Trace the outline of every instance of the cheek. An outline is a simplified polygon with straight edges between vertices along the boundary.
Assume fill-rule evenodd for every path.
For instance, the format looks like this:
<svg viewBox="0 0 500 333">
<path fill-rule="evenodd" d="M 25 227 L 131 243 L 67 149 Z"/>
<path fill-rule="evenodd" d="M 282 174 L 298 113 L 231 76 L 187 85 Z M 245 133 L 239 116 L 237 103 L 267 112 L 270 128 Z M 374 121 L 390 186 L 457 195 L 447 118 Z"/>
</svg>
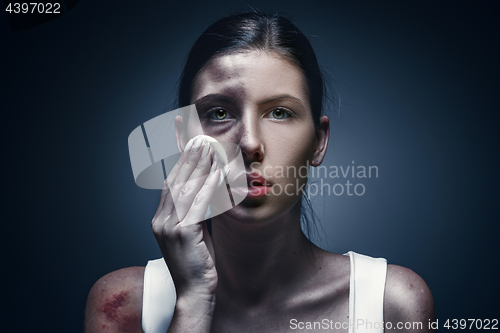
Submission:
<svg viewBox="0 0 500 333">
<path fill-rule="evenodd" d="M 314 147 L 315 138 L 314 131 L 305 131 L 291 131 L 287 129 L 281 132 L 275 130 L 272 136 L 265 137 L 266 147 L 266 152 L 264 160 L 267 176 L 271 176 L 274 182 L 277 186 L 282 188 L 288 185 L 289 190 L 295 189 L 291 192 L 299 194 L 296 189 L 298 187 L 302 189 L 308 178 L 308 160 L 310 165 Z"/>
<path fill-rule="evenodd" d="M 298 167 L 304 165 L 312 158 L 315 141 L 314 129 L 308 127 L 297 129 L 283 128 L 282 130 L 275 129 L 270 133 L 274 133 L 267 138 L 266 139 L 266 147 L 268 147 L 266 154 L 268 158 L 273 160 L 273 164 L 277 165 Z"/>
</svg>

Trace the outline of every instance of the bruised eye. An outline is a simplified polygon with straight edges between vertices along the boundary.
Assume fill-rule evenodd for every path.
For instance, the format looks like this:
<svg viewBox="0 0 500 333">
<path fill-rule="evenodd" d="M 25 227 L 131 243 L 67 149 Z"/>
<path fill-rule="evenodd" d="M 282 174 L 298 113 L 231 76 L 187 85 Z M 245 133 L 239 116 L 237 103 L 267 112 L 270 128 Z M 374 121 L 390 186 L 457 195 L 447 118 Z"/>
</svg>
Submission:
<svg viewBox="0 0 500 333">
<path fill-rule="evenodd" d="M 223 109 L 219 109 L 214 112 L 215 119 L 222 120 L 227 118 L 227 111 Z"/>
<path fill-rule="evenodd" d="M 284 119 L 290 117 L 291 115 L 290 113 L 283 109 L 273 109 L 270 114 L 272 118 L 277 119 Z"/>
<path fill-rule="evenodd" d="M 212 108 L 206 112 L 203 116 L 205 119 L 210 120 L 216 121 L 223 120 L 228 120 L 232 118 L 233 118 L 230 113 L 223 108 L 219 107 L 215 107 L 217 108 Z"/>
<path fill-rule="evenodd" d="M 216 121 L 223 120 L 227 120 L 231 118 L 230 114 L 225 109 L 221 108 L 214 108 L 212 109 L 211 109 L 205 113 L 204 117 L 210 120 L 214 120 Z"/>
</svg>

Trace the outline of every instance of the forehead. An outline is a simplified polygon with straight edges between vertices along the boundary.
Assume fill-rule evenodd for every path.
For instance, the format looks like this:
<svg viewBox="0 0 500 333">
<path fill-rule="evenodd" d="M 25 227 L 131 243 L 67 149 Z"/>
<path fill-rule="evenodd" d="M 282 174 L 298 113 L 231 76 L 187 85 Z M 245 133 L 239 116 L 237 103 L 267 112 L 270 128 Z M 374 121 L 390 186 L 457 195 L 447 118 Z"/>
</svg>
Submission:
<svg viewBox="0 0 500 333">
<path fill-rule="evenodd" d="M 305 78 L 301 70 L 297 66 L 276 53 L 261 51 L 249 51 L 249 52 L 225 55 L 214 59 L 200 72 L 194 84 L 191 99 L 192 103 L 202 97 L 213 93 L 226 94 L 243 99 L 256 101 L 277 95 L 291 95 L 301 100 L 308 105 L 308 92 Z"/>
</svg>

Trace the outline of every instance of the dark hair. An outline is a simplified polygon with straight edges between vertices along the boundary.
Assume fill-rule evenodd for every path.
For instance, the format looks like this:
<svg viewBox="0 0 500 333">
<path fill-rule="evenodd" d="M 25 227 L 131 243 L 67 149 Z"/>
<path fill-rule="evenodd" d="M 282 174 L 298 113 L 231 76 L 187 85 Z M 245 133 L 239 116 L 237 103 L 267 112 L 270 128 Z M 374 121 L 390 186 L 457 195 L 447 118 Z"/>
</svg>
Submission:
<svg viewBox="0 0 500 333">
<path fill-rule="evenodd" d="M 191 92 L 194 82 L 199 72 L 215 58 L 223 55 L 254 50 L 258 50 L 275 52 L 293 63 L 302 70 L 307 81 L 313 119 L 317 127 L 319 123 L 319 118 L 322 112 L 325 87 L 323 77 L 314 52 L 308 40 L 300 30 L 287 18 L 280 14 L 272 14 L 268 15 L 260 12 L 247 12 L 233 15 L 220 19 L 207 28 L 195 42 L 189 54 L 180 78 L 178 97 L 178 107 L 190 105 Z"/>
<path fill-rule="evenodd" d="M 327 93 L 323 75 L 319 67 L 315 53 L 310 43 L 303 33 L 287 18 L 282 14 L 266 14 L 256 11 L 236 14 L 222 18 L 209 26 L 195 42 L 189 53 L 179 82 L 178 99 L 178 108 L 191 104 L 191 94 L 194 83 L 198 75 L 214 58 L 225 55 L 256 50 L 275 52 L 300 68 L 306 78 L 313 120 L 314 124 L 318 127 L 320 117 L 323 112 L 323 102 Z M 301 223 L 302 229 L 307 237 L 311 238 L 313 234 L 311 229 L 313 225 L 317 232 L 318 224 L 309 223 L 307 215 L 311 215 L 311 220 L 316 220 L 310 201 L 305 194 L 302 198 Z M 207 224 L 211 232 L 211 220 Z"/>
</svg>

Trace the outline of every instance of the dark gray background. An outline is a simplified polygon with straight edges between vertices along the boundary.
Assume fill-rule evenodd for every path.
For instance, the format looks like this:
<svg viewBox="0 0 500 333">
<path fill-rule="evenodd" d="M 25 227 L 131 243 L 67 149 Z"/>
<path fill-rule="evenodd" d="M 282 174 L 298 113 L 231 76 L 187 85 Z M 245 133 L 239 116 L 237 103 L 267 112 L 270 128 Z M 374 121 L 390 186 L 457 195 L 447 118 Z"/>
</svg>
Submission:
<svg viewBox="0 0 500 333">
<path fill-rule="evenodd" d="M 157 206 L 159 192 L 140 189 L 133 182 L 127 147 L 127 135 L 141 123 L 170 109 L 183 60 L 190 46 L 206 26 L 225 13 L 258 8 L 264 11 L 285 11 L 310 38 L 322 66 L 332 77 L 341 108 L 332 111 L 332 139 L 325 166 L 377 165 L 380 177 L 367 180 L 349 180 L 366 185 L 365 196 L 321 196 L 314 201 L 325 231 L 321 245 L 337 253 L 352 251 L 387 258 L 389 262 L 411 268 L 425 279 L 433 293 L 441 328 L 447 318 L 499 318 L 498 257 L 498 152 L 497 145 L 499 12 L 497 2 L 347 1 L 194 1 L 107 1 L 81 0 L 75 8 L 53 21 L 13 34 L 4 11 L 0 16 L 1 58 L 1 98 L 3 146 L 3 217 L 2 332 L 80 332 L 86 296 L 95 280 L 109 272 L 126 266 L 141 265 L 161 255 L 148 226 Z"/>
</svg>

